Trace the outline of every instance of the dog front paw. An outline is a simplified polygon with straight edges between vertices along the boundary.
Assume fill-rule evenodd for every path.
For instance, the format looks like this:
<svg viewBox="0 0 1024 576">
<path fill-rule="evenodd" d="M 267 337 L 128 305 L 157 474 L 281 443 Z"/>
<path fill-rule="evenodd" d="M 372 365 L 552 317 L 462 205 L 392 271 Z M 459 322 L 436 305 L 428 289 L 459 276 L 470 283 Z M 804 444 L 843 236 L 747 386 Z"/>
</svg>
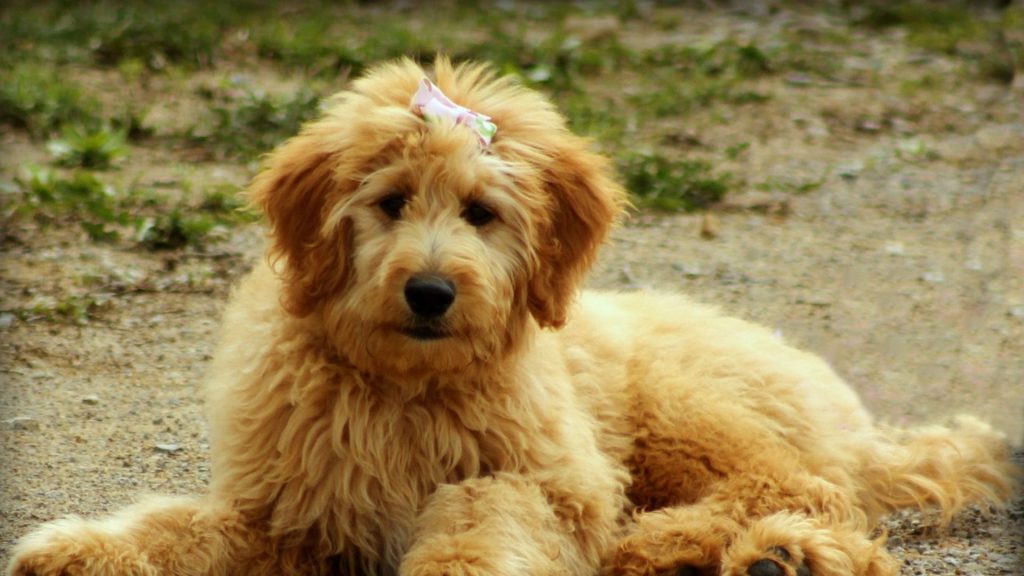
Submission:
<svg viewBox="0 0 1024 576">
<path fill-rule="evenodd" d="M 637 518 L 629 533 L 619 542 L 608 566 L 608 573 L 617 576 L 710 576 L 719 574 L 720 558 L 723 549 L 734 533 L 740 529 L 736 523 L 725 517 L 712 514 L 697 506 L 666 508 L 641 514 Z"/>
<path fill-rule="evenodd" d="M 866 533 L 849 527 L 832 525 L 799 513 L 781 512 L 757 520 L 731 541 L 723 556 L 721 575 L 726 576 L 895 576 L 898 572 L 897 566 L 887 552 L 881 539 L 870 539 Z"/>
<path fill-rule="evenodd" d="M 8 566 L 8 575 L 17 576 L 153 576 L 157 573 L 141 558 L 112 534 L 98 529 L 79 519 L 70 518 L 45 525 L 21 540 L 12 551 L 12 558 Z"/>
<path fill-rule="evenodd" d="M 766 553 L 766 557 L 756 560 L 747 567 L 746 576 L 813 576 L 805 562 L 795 560 L 787 549 L 779 546 L 774 546 Z"/>
</svg>

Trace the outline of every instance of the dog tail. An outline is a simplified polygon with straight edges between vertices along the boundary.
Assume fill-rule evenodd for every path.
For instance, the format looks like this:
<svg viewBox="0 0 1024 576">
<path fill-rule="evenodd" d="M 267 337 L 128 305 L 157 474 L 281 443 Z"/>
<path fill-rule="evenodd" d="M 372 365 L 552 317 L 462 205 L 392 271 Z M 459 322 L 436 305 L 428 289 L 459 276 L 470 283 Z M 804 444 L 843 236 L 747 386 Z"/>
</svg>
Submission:
<svg viewBox="0 0 1024 576">
<path fill-rule="evenodd" d="M 871 509 L 880 515 L 903 508 L 940 509 L 942 525 L 948 524 L 954 514 L 970 503 L 986 503 L 1001 507 L 1008 501 L 1021 477 L 1021 470 L 1012 464 L 1010 452 L 1004 436 L 985 423 L 971 416 L 959 416 L 952 427 L 934 426 L 906 430 L 882 429 L 872 451 L 864 456 L 863 477 L 865 481 L 865 498 Z"/>
</svg>

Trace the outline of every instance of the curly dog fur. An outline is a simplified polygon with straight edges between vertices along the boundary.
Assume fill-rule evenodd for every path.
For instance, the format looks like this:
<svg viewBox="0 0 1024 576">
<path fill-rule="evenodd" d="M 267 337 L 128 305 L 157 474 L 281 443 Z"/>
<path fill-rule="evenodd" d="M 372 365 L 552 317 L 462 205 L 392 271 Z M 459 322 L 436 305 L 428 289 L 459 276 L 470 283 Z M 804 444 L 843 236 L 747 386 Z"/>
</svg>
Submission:
<svg viewBox="0 0 1024 576">
<path fill-rule="evenodd" d="M 946 519 L 971 501 L 1001 502 L 1010 494 L 1012 474 L 1002 437 L 974 418 L 964 417 L 954 426 L 901 431 L 875 425 L 852 390 L 819 358 L 788 346 L 768 331 L 674 295 L 590 293 L 577 290 L 627 200 L 606 161 L 565 128 L 563 119 L 543 97 L 478 65 L 453 66 L 442 57 L 433 66 L 437 85 L 457 103 L 492 117 L 499 131 L 486 150 L 467 127 L 422 119 L 408 105 L 425 72 L 408 59 L 378 67 L 336 98 L 327 114 L 274 152 L 250 188 L 251 201 L 265 212 L 272 230 L 268 258 L 238 287 L 231 300 L 207 391 L 214 479 L 206 497 L 146 500 L 104 520 L 62 519 L 43 526 L 18 544 L 9 571 L 16 575 L 171 574 L 175 575 L 366 574 L 390 575 L 565 574 L 887 575 L 898 571 L 880 536 L 871 536 L 881 515 L 906 506 L 939 508 Z"/>
</svg>

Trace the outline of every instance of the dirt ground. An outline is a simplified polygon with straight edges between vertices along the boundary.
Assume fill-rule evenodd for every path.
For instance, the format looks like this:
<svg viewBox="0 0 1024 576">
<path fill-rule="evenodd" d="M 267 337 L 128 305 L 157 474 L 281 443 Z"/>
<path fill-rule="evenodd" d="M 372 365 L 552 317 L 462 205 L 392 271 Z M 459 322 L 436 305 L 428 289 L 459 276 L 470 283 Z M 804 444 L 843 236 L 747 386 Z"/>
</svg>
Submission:
<svg viewBox="0 0 1024 576">
<path fill-rule="evenodd" d="M 965 84 L 913 101 L 897 99 L 884 83 L 874 88 L 811 85 L 779 91 L 766 109 L 740 110 L 715 125 L 665 126 L 665 132 L 696 133 L 710 147 L 742 138 L 751 144 L 731 169 L 750 177 L 823 182 L 801 193 L 743 188 L 706 214 L 636 213 L 615 233 L 590 281 L 591 287 L 619 290 L 650 289 L 681 291 L 777 329 L 787 340 L 821 354 L 851 383 L 880 421 L 905 426 L 942 422 L 959 412 L 979 415 L 1006 433 L 1019 452 L 1024 442 L 1024 87 Z M 41 229 L 26 225 L 5 232 L 0 283 L 5 311 L 86 295 L 96 301 L 87 322 L 55 322 L 0 313 L 0 567 L 15 539 L 37 524 L 66 514 L 96 515 L 119 508 L 147 492 L 182 494 L 202 492 L 209 479 L 208 445 L 200 390 L 230 286 L 262 255 L 262 227 L 256 223 L 225 230 L 206 250 L 153 253 L 123 244 L 91 244 L 75 229 Z M 933 528 L 930 517 L 902 514 L 889 522 L 889 547 L 904 563 L 904 574 L 1024 574 L 1024 501 L 1019 493 L 1007 511 L 971 509 L 944 532 Z M 158 180 L 161 166 L 182 164 L 172 153 L 154 147 L 138 153 L 128 171 Z M 42 153 L 22 135 L 4 133 L 0 147 L 11 152 L 1 163 L 6 172 Z M 247 174 L 219 164 L 189 167 L 196 177 L 243 182 Z"/>
</svg>

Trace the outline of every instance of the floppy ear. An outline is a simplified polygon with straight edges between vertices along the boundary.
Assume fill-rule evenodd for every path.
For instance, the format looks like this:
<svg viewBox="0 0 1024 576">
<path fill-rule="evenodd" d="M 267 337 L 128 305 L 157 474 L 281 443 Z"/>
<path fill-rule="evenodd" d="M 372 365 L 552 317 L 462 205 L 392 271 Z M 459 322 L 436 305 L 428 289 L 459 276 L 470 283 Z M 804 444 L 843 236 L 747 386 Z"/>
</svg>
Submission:
<svg viewBox="0 0 1024 576">
<path fill-rule="evenodd" d="M 586 141 L 574 136 L 563 137 L 543 175 L 545 187 L 550 199 L 550 218 L 548 230 L 541 237 L 541 245 L 539 251 L 539 268 L 530 280 L 528 302 L 532 314 L 541 326 L 559 327 L 563 325 L 579 285 L 595 260 L 599 249 L 627 203 L 625 191 L 613 178 L 608 160 L 586 149 Z"/>
<path fill-rule="evenodd" d="M 301 317 L 309 314 L 322 297 L 339 289 L 344 281 L 347 269 L 349 225 L 347 219 L 330 228 L 325 226 L 326 214 L 342 194 L 341 184 L 337 182 L 335 173 L 338 152 L 325 144 L 327 140 L 309 129 L 287 142 L 272 154 L 263 170 L 255 177 L 249 191 L 249 200 L 265 213 L 271 226 L 271 245 L 267 256 L 273 261 L 284 261 L 279 271 L 285 286 L 281 304 L 291 313 Z"/>
</svg>

